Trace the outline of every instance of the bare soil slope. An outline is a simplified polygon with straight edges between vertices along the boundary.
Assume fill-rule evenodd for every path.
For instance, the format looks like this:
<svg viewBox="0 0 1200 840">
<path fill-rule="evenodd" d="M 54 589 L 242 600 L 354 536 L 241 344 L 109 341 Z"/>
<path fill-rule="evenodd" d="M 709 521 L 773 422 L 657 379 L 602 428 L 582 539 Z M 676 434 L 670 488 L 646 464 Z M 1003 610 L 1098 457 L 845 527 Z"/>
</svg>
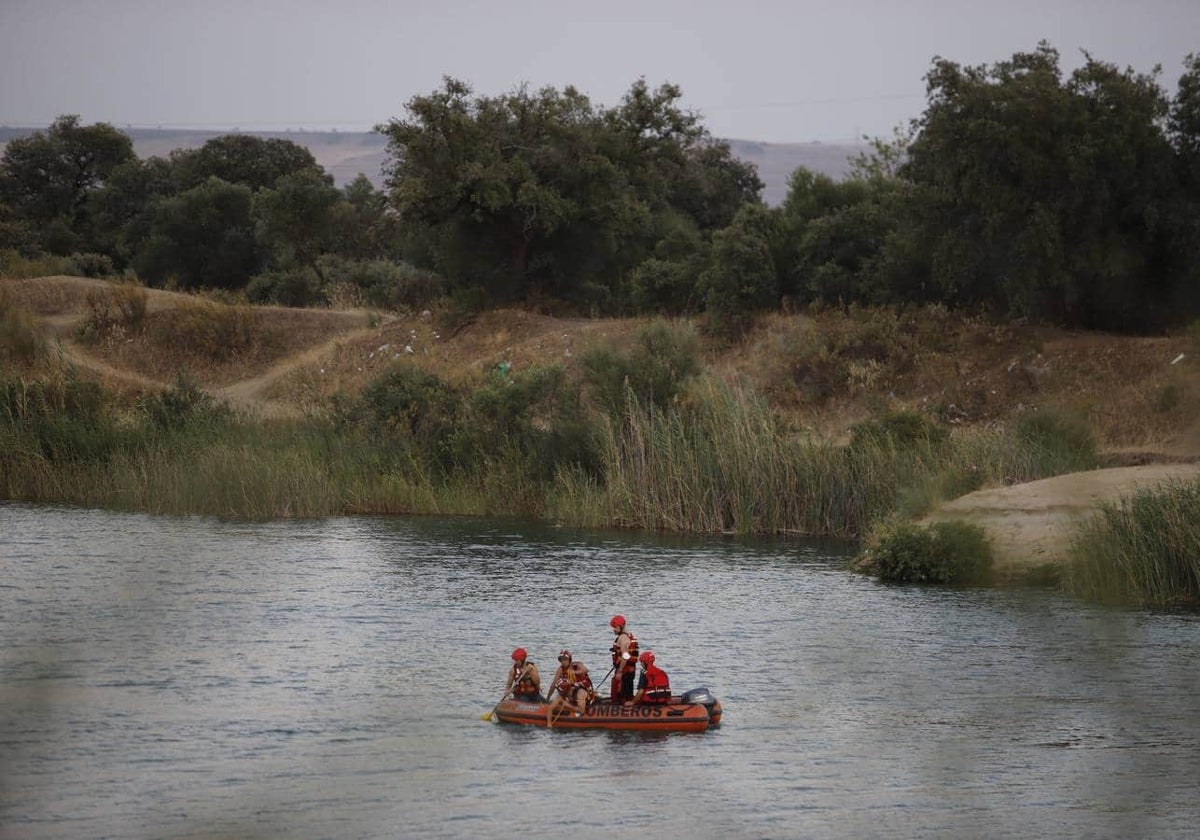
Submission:
<svg viewBox="0 0 1200 840">
<path fill-rule="evenodd" d="M 1019 581 L 1040 567 L 1057 564 L 1065 560 L 1073 528 L 1095 514 L 1100 503 L 1117 501 L 1142 488 L 1153 488 L 1171 481 L 1188 481 L 1200 477 L 1200 463 L 1192 461 L 1109 468 L 1065 475 L 1028 483 L 978 491 L 942 504 L 928 517 L 927 521 L 960 520 L 980 525 L 988 533 L 994 555 L 996 572 L 1001 581 Z"/>
<path fill-rule="evenodd" d="M 1098 435 L 1109 469 L 976 492 L 940 506 L 930 518 L 963 518 L 983 525 L 992 538 L 1002 572 L 1011 576 L 1062 557 L 1068 525 L 1093 512 L 1098 503 L 1168 479 L 1200 475 L 1200 367 L 1195 339 L 1184 335 L 1141 338 L 977 322 L 953 316 L 931 326 L 933 336 L 891 335 L 888 347 L 858 346 L 856 358 L 839 358 L 851 320 L 841 313 L 770 315 L 738 346 L 706 348 L 708 369 L 729 381 L 747 381 L 794 421 L 829 440 L 845 439 L 851 424 L 886 409 L 914 408 L 961 426 L 1005 424 L 1030 407 L 1055 407 L 1085 415 Z M 147 290 L 145 329 L 129 336 L 118 330 L 99 339 L 81 340 L 81 327 L 94 309 L 88 298 L 113 288 L 103 281 L 69 277 L 47 277 L 25 280 L 3 280 L 15 300 L 35 316 L 75 370 L 132 397 L 169 386 L 181 373 L 233 403 L 271 416 L 296 414 L 325 404 L 334 393 L 354 394 L 389 366 L 403 359 L 456 383 L 467 383 L 503 362 L 515 368 L 554 363 L 575 369 L 581 352 L 594 341 L 628 346 L 644 321 L 564 318 L 520 310 L 491 311 L 453 329 L 441 328 L 435 314 L 374 316 L 362 311 L 300 310 L 277 307 L 230 307 L 213 300 L 158 290 Z M 214 322 L 227 332 L 210 335 Z"/>
</svg>

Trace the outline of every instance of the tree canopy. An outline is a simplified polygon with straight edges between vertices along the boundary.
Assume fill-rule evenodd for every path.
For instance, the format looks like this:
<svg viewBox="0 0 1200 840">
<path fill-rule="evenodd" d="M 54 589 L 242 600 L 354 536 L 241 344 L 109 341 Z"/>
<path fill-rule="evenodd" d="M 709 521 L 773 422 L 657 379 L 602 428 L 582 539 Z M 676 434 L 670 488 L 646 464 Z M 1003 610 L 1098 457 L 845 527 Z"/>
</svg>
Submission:
<svg viewBox="0 0 1200 840">
<path fill-rule="evenodd" d="M 756 201 L 761 184 L 751 166 L 734 160 L 727 145 L 713 142 L 694 114 L 679 109 L 680 89 L 667 84 L 653 91 L 639 80 L 616 109 L 600 109 L 573 87 L 532 92 L 523 87 L 501 97 L 475 97 L 467 84 L 447 77 L 441 90 L 408 101 L 408 119 L 395 119 L 377 129 L 389 137 L 388 186 L 404 226 L 420 228 L 430 245 L 434 265 L 456 284 L 482 286 L 494 299 L 502 301 L 541 295 L 612 302 L 622 275 L 649 256 L 669 214 L 683 213 L 698 230 L 728 221 L 743 202 Z"/>
<path fill-rule="evenodd" d="M 68 247 L 81 244 L 85 231 L 89 198 L 119 166 L 135 158 L 131 139 L 105 122 L 83 127 L 77 115 L 59 116 L 46 131 L 15 139 L 9 143 L 0 162 L 0 201 L 9 205 L 18 215 L 39 226 L 57 224 L 77 234 L 65 241 Z"/>
<path fill-rule="evenodd" d="M 185 190 L 201 184 L 211 177 L 217 177 L 229 183 L 244 185 L 253 191 L 273 187 L 280 177 L 307 171 L 317 171 L 319 167 L 308 149 L 290 140 L 278 138 L 266 138 L 245 134 L 231 134 L 210 139 L 198 148 L 178 151 L 172 154 L 172 171 L 180 189 Z"/>
<path fill-rule="evenodd" d="M 1073 326 L 1132 331 L 1159 330 L 1200 316 L 1200 57 L 1187 55 L 1173 99 L 1159 85 L 1160 68 L 1142 74 L 1085 56 L 1082 66 L 1064 75 L 1057 50 L 1045 43 L 990 65 L 968 66 L 935 57 L 927 76 L 924 112 L 857 161 L 841 181 L 799 168 L 781 208 L 762 205 L 757 170 L 708 133 L 699 115 L 682 107 L 679 87 L 637 80 L 614 107 L 600 107 L 574 87 L 517 88 L 501 96 L 476 96 L 465 82 L 446 77 L 439 89 L 408 101 L 405 115 L 377 127 L 387 138 L 386 194 L 361 177 L 339 191 L 304 147 L 283 139 L 229 134 L 164 158 L 137 159 L 129 138 L 104 123 L 83 127 L 76 116 L 62 116 L 46 130 L 11 142 L 0 160 L 0 269 L 11 254 L 76 256 L 80 265 L 136 272 L 150 282 L 250 290 L 255 300 L 326 301 L 329 282 L 352 282 L 361 299 L 422 308 L 448 292 L 455 310 L 520 301 L 593 314 L 704 314 L 709 332 L 735 337 L 761 312 L 783 305 L 940 303 Z"/>
<path fill-rule="evenodd" d="M 1164 279 L 1154 271 L 1168 245 L 1161 222 L 1177 189 L 1173 173 L 1173 153 L 1162 129 L 1168 103 L 1154 76 L 1122 71 L 1087 56 L 1085 65 L 1063 80 L 1057 51 L 1043 42 L 1036 50 L 987 67 L 965 67 L 939 58 L 927 77 L 929 102 L 901 175 L 921 188 L 922 230 L 931 256 L 930 281 L 945 300 L 998 305 L 1015 314 L 1095 326 L 1120 327 L 1127 319 L 1145 324 L 1162 318 Z"/>
</svg>

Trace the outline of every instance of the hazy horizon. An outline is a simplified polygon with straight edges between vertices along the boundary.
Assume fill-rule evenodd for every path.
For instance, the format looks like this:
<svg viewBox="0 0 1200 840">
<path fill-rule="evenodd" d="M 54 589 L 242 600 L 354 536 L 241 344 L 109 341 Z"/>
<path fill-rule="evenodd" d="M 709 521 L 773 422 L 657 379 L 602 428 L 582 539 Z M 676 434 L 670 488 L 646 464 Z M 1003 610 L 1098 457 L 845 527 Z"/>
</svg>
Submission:
<svg viewBox="0 0 1200 840">
<path fill-rule="evenodd" d="M 924 76 L 936 55 L 969 65 L 990 64 L 1047 41 L 1060 51 L 1064 74 L 1079 66 L 1087 49 L 1095 58 L 1147 73 L 1161 63 L 1163 86 L 1172 92 L 1187 54 L 1198 49 L 1200 1 L 1152 0 L 1133 4 L 1110 0 L 1012 0 L 1004 4 L 967 0 L 919 0 L 903 5 L 878 0 L 715 3 L 708 0 L 611 1 L 598 7 L 534 0 L 514 6 L 467 0 L 431 4 L 380 0 L 346 0 L 339 4 L 302 0 L 210 0 L 202 5 L 143 0 L 0 0 L 0 126 L 43 127 L 63 113 L 126 127 L 208 131 L 364 131 L 403 114 L 406 101 L 441 87 L 442 76 L 459 77 L 481 95 L 497 95 L 518 87 L 575 86 L 602 106 L 616 105 L 638 77 L 655 86 L 668 81 L 683 88 L 682 106 L 698 111 L 714 136 L 765 143 L 852 142 L 864 136 L 883 137 L 921 112 L 925 102 Z"/>
</svg>

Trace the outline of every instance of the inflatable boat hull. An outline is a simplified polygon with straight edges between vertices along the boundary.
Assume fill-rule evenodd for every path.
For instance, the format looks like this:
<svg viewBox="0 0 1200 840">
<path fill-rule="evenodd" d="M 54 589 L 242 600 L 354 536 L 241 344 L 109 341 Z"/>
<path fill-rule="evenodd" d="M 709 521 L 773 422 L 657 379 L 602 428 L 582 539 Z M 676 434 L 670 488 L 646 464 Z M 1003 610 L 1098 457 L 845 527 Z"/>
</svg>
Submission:
<svg viewBox="0 0 1200 840">
<path fill-rule="evenodd" d="M 704 732 L 711 724 L 709 709 L 702 703 L 639 704 L 635 705 L 612 704 L 604 697 L 588 706 L 585 714 L 578 716 L 568 708 L 561 709 L 561 713 L 553 720 L 553 729 L 601 729 L 652 732 Z M 510 698 L 500 702 L 494 709 L 494 715 L 499 722 L 546 727 L 548 703 L 515 700 Z"/>
</svg>

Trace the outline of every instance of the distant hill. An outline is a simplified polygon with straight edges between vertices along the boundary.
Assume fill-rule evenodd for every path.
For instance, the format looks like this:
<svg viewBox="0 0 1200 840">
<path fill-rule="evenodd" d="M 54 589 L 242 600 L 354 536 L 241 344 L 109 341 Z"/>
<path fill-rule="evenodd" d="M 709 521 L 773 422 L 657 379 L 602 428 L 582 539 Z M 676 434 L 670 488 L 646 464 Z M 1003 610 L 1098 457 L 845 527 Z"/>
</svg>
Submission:
<svg viewBox="0 0 1200 840">
<path fill-rule="evenodd" d="M 731 149 L 736 157 L 756 165 L 760 177 L 765 185 L 762 195 L 767 204 L 774 206 L 781 204 L 786 196 L 789 176 L 800 167 L 840 180 L 849 174 L 852 160 L 860 154 L 869 151 L 870 147 L 864 143 L 768 143 L 743 140 L 730 140 Z"/>
<path fill-rule="evenodd" d="M 800 166 L 839 179 L 848 174 L 851 159 L 868 148 L 865 144 L 811 143 L 769 143 L 746 140 L 730 140 L 732 152 L 739 158 L 755 164 L 765 185 L 762 198 L 770 205 L 779 205 L 786 195 L 788 177 Z M 383 186 L 382 168 L 386 157 L 386 138 L 379 134 L 364 132 L 307 132 L 303 131 L 265 132 L 247 132 L 265 138 L 287 139 L 307 147 L 322 167 L 342 186 L 363 173 L 377 186 Z M 139 157 L 166 156 L 175 149 L 198 147 L 210 139 L 230 132 L 164 129 L 126 128 L 122 130 L 130 136 Z M 31 134 L 36 129 L 0 127 L 0 152 L 10 139 Z"/>
</svg>

